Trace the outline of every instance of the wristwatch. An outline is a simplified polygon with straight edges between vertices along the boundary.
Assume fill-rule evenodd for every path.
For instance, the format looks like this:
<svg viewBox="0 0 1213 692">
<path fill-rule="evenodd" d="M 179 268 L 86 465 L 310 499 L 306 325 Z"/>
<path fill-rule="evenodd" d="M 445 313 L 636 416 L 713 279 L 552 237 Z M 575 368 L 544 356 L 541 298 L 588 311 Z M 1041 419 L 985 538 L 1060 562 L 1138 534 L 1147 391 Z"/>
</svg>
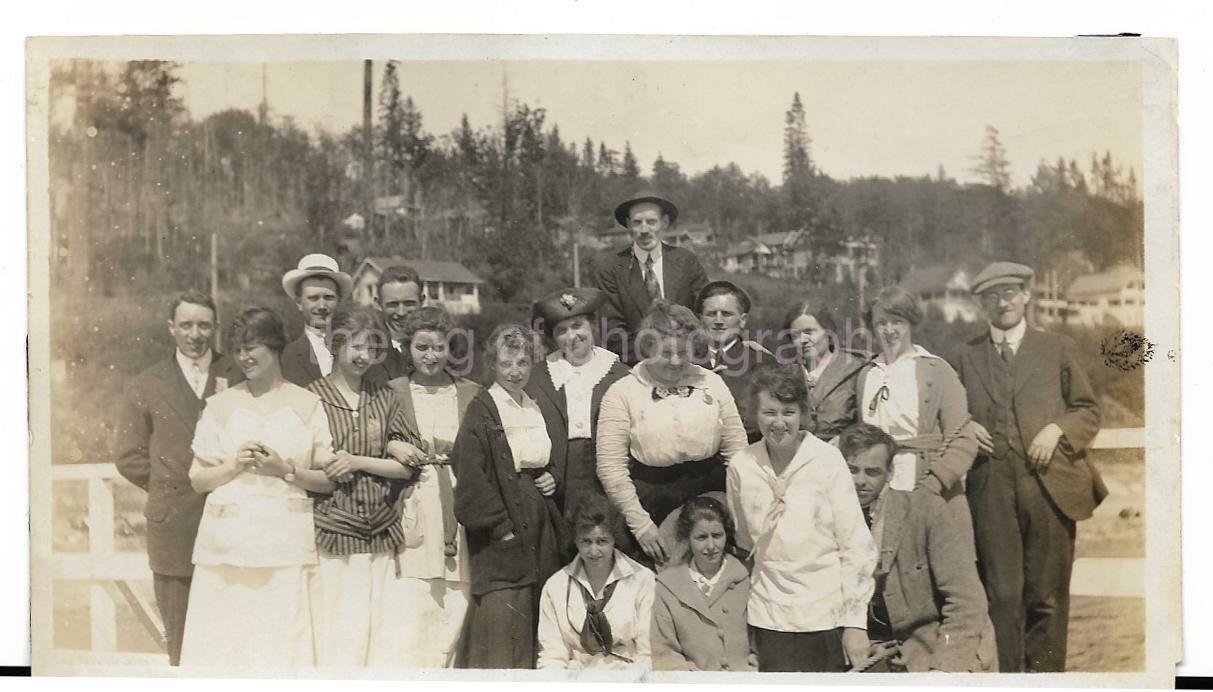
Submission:
<svg viewBox="0 0 1213 692">
<path fill-rule="evenodd" d="M 290 464 L 290 470 L 282 476 L 283 480 L 289 483 L 293 483 L 296 479 L 296 469 L 294 464 Z"/>
</svg>

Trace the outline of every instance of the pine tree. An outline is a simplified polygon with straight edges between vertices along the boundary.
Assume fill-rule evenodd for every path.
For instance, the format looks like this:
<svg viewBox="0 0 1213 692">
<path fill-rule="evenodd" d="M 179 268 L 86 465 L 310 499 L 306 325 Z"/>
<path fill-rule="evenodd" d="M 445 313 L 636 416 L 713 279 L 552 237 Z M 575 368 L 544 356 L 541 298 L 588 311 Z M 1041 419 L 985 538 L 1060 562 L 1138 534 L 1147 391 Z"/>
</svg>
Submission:
<svg viewBox="0 0 1213 692">
<path fill-rule="evenodd" d="M 784 222 L 791 228 L 804 228 L 811 224 L 815 212 L 815 205 L 813 185 L 814 168 L 809 151 L 810 141 L 807 131 L 804 109 L 798 92 L 795 92 L 791 107 L 785 114 L 783 182 L 782 193 L 784 200 Z"/>
<path fill-rule="evenodd" d="M 625 145 L 622 164 L 622 175 L 632 181 L 638 180 L 640 176 L 640 170 L 635 156 L 630 145 L 630 140 Z"/>
<path fill-rule="evenodd" d="M 970 170 L 982 183 L 1003 192 L 1008 192 L 1011 186 L 1010 165 L 1006 157 L 1006 151 L 1000 140 L 1000 132 L 994 127 L 987 124 L 985 135 L 980 153 L 974 157 L 976 164 Z"/>
</svg>

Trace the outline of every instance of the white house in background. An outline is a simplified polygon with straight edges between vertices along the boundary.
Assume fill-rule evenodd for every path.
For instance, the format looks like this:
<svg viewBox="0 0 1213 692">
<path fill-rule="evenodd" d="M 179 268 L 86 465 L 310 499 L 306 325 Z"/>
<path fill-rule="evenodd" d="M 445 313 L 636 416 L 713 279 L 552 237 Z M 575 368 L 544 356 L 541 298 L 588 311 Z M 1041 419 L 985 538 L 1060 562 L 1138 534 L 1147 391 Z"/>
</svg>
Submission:
<svg viewBox="0 0 1213 692">
<path fill-rule="evenodd" d="M 964 268 L 951 265 L 938 265 L 910 271 L 900 282 L 900 286 L 916 296 L 925 312 L 933 306 L 939 309 L 948 322 L 962 321 L 972 322 L 982 318 L 981 309 L 971 294 L 971 274 Z"/>
<path fill-rule="evenodd" d="M 1082 276 L 1076 278 L 1065 293 L 1068 304 L 1068 323 L 1092 326 L 1108 324 L 1139 328 L 1144 324 L 1144 275 L 1141 270 L 1130 265 L 1118 265 L 1106 271 Z"/>
<path fill-rule="evenodd" d="M 396 256 L 386 257 L 366 257 L 357 267 L 352 277 L 354 285 L 353 296 L 356 303 L 363 305 L 378 305 L 378 281 L 384 269 L 396 265 L 408 265 L 417 271 L 422 281 L 427 305 L 440 304 L 453 314 L 478 314 L 481 309 L 479 288 L 485 282 L 462 265 L 453 261 L 417 260 Z"/>
</svg>

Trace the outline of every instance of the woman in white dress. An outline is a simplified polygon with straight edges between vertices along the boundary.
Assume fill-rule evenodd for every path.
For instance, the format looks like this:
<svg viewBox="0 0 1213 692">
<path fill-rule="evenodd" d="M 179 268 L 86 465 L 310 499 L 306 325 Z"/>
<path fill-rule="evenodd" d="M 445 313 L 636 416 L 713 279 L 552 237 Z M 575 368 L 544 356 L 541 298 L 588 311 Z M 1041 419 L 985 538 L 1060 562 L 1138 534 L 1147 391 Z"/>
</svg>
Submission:
<svg viewBox="0 0 1213 692">
<path fill-rule="evenodd" d="M 226 671 L 252 668 L 284 671 L 315 664 L 308 581 L 317 561 L 311 492 L 330 493 L 334 486 L 322 469 L 335 458 L 328 422 L 318 396 L 283 380 L 279 359 L 286 342 L 281 320 L 271 310 L 256 307 L 245 310 L 231 325 L 231 349 L 247 380 L 209 398 L 196 428 L 190 477 L 194 490 L 208 494 L 192 557 L 195 565 L 181 659 L 182 666 L 221 666 Z"/>
<path fill-rule="evenodd" d="M 405 350 L 408 375 L 390 381 L 411 428 L 419 433 L 427 459 L 421 465 L 421 475 L 406 492 L 403 516 L 406 534 L 411 538 L 401 556 L 401 574 L 393 583 L 392 607 L 402 633 L 395 659 L 398 666 L 413 668 L 450 668 L 468 603 L 470 587 L 465 533 L 454 518 L 454 477 L 450 452 L 465 410 L 481 386 L 450 371 L 450 336 L 455 324 L 443 307 L 421 307 L 405 317 L 401 342 Z"/>
</svg>

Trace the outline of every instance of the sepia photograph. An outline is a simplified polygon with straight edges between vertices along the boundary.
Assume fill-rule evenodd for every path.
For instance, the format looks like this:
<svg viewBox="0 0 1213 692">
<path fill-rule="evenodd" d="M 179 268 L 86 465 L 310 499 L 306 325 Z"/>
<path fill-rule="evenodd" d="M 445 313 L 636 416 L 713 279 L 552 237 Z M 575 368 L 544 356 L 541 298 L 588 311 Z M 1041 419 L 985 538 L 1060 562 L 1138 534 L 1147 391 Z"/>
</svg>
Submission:
<svg viewBox="0 0 1213 692">
<path fill-rule="evenodd" d="M 940 39 L 561 36 L 229 36 L 38 38 L 28 42 L 32 650 L 35 675 L 450 678 L 764 683 L 776 671 L 821 684 L 974 684 L 1017 673 L 1021 684 L 1170 686 L 1180 655 L 1178 182 L 1174 42 L 1163 39 Z M 887 673 L 879 681 L 820 674 Z"/>
</svg>

